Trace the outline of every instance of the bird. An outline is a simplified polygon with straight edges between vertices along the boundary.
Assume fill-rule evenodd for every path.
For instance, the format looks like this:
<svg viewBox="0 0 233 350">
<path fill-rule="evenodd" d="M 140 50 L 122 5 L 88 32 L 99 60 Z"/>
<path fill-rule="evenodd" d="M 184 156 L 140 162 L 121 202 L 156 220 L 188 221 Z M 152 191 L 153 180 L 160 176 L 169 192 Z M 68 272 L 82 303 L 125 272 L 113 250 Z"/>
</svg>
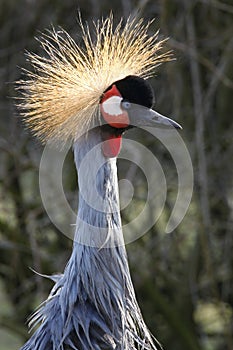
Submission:
<svg viewBox="0 0 233 350">
<path fill-rule="evenodd" d="M 81 36 L 78 43 L 63 29 L 56 30 L 53 28 L 42 34 L 39 41 L 44 51 L 42 55 L 27 53 L 31 68 L 23 71 L 27 75 L 16 83 L 20 94 L 18 105 L 24 123 L 42 143 L 53 142 L 61 147 L 68 139 L 72 141 L 74 160 L 77 169 L 79 186 L 79 201 L 72 253 L 63 273 L 50 276 L 54 284 L 48 297 L 36 310 L 29 320 L 29 327 L 35 331 L 20 350 L 92 350 L 113 349 L 117 350 L 158 349 L 159 343 L 146 326 L 138 304 L 130 274 L 121 221 L 119 200 L 117 170 L 117 157 L 121 149 L 122 137 L 127 130 L 143 126 L 174 128 L 182 128 L 177 122 L 160 114 L 152 109 L 154 102 L 154 92 L 148 80 L 160 64 L 171 60 L 171 51 L 162 51 L 166 39 L 158 40 L 158 32 L 149 35 L 152 21 L 146 22 L 142 19 L 129 17 L 124 22 L 122 18 L 115 26 L 113 15 L 109 14 L 106 18 L 90 23 L 79 21 Z"/>
</svg>

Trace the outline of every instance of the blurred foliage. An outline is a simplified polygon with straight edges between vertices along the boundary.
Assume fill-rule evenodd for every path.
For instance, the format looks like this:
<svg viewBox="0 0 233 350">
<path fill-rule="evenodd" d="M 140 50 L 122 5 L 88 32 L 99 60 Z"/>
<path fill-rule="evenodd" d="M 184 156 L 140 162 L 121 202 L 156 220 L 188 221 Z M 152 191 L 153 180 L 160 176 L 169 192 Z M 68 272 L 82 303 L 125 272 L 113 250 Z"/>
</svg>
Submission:
<svg viewBox="0 0 233 350">
<path fill-rule="evenodd" d="M 153 31 L 161 27 L 161 36 L 170 36 L 166 47 L 173 49 L 176 60 L 159 68 L 157 75 L 151 82 L 156 93 L 156 108 L 164 114 L 175 118 L 183 127 L 182 136 L 192 157 L 195 179 L 193 198 L 188 213 L 177 229 L 169 235 L 163 232 L 174 203 L 177 189 L 176 171 L 166 149 L 148 134 L 134 130 L 129 133 L 152 150 L 162 165 L 168 184 L 167 200 L 162 216 L 156 225 L 143 237 L 127 247 L 133 279 L 138 299 L 148 326 L 166 349 L 179 350 L 228 350 L 233 349 L 233 257 L 233 219 L 232 215 L 233 199 L 233 145 L 232 141 L 233 39 L 233 6 L 231 0 L 172 0 L 151 1 L 147 0 L 98 1 L 18 0 L 0 0 L 0 7 L 0 74 L 1 84 L 0 107 L 1 111 L 0 128 L 0 298 L 2 306 L 7 297 L 7 306 L 0 310 L 1 349 L 14 348 L 28 337 L 25 321 L 27 317 L 47 295 L 51 286 L 50 282 L 34 274 L 29 268 L 47 274 L 63 270 L 72 248 L 72 242 L 57 230 L 50 221 L 43 207 L 40 197 L 38 177 L 39 163 L 43 148 L 24 128 L 15 109 L 12 97 L 16 95 L 13 82 L 21 77 L 19 66 L 26 67 L 25 50 L 40 52 L 40 47 L 34 37 L 47 28 L 62 26 L 76 39 L 78 34 L 77 12 L 80 8 L 84 21 L 107 15 L 111 9 L 116 19 L 137 12 L 146 19 L 157 18 L 152 27 Z M 122 211 L 124 222 L 129 221 L 134 209 L 138 210 L 146 198 L 146 180 L 134 165 L 119 160 L 119 178 L 129 178 L 134 187 L 134 199 L 129 208 Z M 70 203 L 75 203 L 77 195 L 76 178 L 71 152 L 67 157 L 63 171 L 65 192 Z"/>
</svg>

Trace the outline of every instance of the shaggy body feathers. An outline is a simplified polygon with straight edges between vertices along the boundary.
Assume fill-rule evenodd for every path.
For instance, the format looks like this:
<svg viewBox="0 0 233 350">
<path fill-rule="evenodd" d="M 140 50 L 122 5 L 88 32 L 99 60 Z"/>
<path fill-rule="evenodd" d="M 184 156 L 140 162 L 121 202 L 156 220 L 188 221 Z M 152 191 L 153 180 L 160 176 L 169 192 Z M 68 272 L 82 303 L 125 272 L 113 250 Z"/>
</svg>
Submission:
<svg viewBox="0 0 233 350">
<path fill-rule="evenodd" d="M 150 75 L 155 66 L 162 62 L 170 59 L 169 53 L 159 54 L 164 41 L 157 42 L 158 33 L 148 36 L 149 24 L 144 25 L 142 20 L 138 21 L 129 19 L 124 26 L 121 21 L 114 30 L 112 16 L 96 23 L 95 27 L 95 39 L 91 38 L 88 27 L 81 25 L 82 31 L 83 48 L 77 45 L 71 37 L 64 31 L 57 32 L 53 31 L 42 37 L 41 44 L 46 54 L 46 58 L 33 54 L 27 54 L 34 71 L 26 71 L 29 79 L 18 82 L 18 88 L 23 92 L 19 103 L 22 115 L 29 128 L 43 141 L 53 140 L 63 142 L 71 138 L 74 142 L 75 159 L 79 175 L 79 188 L 80 192 L 79 209 L 73 251 L 63 275 L 55 278 L 55 284 L 48 298 L 30 319 L 30 326 L 39 326 L 21 350 L 92 350 L 113 349 L 117 350 L 156 349 L 149 332 L 142 318 L 135 296 L 130 276 L 123 238 L 119 208 L 116 159 L 105 159 L 102 153 L 100 143 L 101 139 L 100 126 L 90 131 L 90 125 L 98 125 L 99 113 L 99 102 L 104 91 L 115 82 L 129 75 L 135 75 L 146 78 Z M 92 154 L 85 167 L 87 173 L 80 173 L 84 159 L 88 153 Z M 89 177 L 93 170 L 93 165 L 99 167 L 95 182 Z M 99 194 L 100 199 L 96 200 L 95 188 Z M 153 103 L 150 97 L 147 104 Z"/>
<path fill-rule="evenodd" d="M 85 135 L 74 144 L 74 151 L 76 164 L 79 170 L 79 180 L 83 177 L 87 183 L 93 183 L 93 177 L 91 169 L 93 161 L 100 167 L 96 178 L 96 186 L 105 207 L 104 211 L 95 209 L 96 203 L 92 195 L 92 188 L 86 186 L 80 191 L 77 224 L 72 255 L 63 274 L 58 278 L 48 298 L 30 320 L 30 326 L 41 325 L 21 350 L 100 350 L 104 349 L 117 350 L 156 349 L 149 332 L 144 322 L 136 300 L 133 286 L 131 280 L 123 238 L 119 209 L 116 158 L 106 160 L 101 151 L 101 138 L 100 127 L 90 131 L 87 139 Z M 80 172 L 82 162 L 86 155 L 90 157 L 85 165 L 86 172 Z M 83 199 L 87 197 L 92 206 Z"/>
</svg>

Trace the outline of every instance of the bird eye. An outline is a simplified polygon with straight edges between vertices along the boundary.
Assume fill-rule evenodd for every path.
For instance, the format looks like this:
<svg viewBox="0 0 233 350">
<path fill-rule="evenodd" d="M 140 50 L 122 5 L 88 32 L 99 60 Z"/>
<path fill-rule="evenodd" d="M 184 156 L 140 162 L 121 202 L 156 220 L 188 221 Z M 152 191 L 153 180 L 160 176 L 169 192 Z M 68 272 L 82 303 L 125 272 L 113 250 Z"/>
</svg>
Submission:
<svg viewBox="0 0 233 350">
<path fill-rule="evenodd" d="M 128 109 L 132 108 L 131 107 L 131 103 L 127 101 L 122 101 L 122 108 L 127 110 Z"/>
</svg>

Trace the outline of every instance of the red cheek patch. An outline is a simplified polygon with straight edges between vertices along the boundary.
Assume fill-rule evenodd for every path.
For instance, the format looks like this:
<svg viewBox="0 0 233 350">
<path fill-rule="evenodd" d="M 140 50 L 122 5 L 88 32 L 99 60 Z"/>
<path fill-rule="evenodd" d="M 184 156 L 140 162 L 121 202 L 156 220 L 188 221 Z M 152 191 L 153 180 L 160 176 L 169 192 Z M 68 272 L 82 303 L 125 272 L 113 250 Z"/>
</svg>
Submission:
<svg viewBox="0 0 233 350">
<path fill-rule="evenodd" d="M 129 117 L 127 112 L 121 109 L 121 105 L 122 97 L 115 84 L 111 88 L 104 93 L 100 103 L 100 111 L 106 123 L 111 126 L 115 128 L 126 128 L 130 123 Z M 117 156 L 121 149 L 122 140 L 122 136 L 120 135 L 117 136 L 108 132 L 103 132 L 102 137 L 103 141 L 102 146 L 102 151 L 104 156 L 108 158 L 112 158 Z"/>
<path fill-rule="evenodd" d="M 129 126 L 130 122 L 127 111 L 123 110 L 122 111 L 121 105 L 122 97 L 119 91 L 115 85 L 113 85 L 110 89 L 105 92 L 100 103 L 100 110 L 103 117 L 106 122 L 106 123 L 115 128 L 125 128 Z"/>
<path fill-rule="evenodd" d="M 102 105 L 100 105 L 100 110 L 103 117 L 106 122 L 111 126 L 117 128 L 126 128 L 130 123 L 129 119 L 128 114 L 126 111 L 122 111 L 122 113 L 117 115 L 112 115 L 105 112 Z"/>
<path fill-rule="evenodd" d="M 117 96 L 121 97 L 121 95 L 115 84 L 114 84 L 111 89 L 108 90 L 104 93 L 102 98 L 100 102 L 101 104 L 109 98 L 113 96 Z"/>
</svg>

